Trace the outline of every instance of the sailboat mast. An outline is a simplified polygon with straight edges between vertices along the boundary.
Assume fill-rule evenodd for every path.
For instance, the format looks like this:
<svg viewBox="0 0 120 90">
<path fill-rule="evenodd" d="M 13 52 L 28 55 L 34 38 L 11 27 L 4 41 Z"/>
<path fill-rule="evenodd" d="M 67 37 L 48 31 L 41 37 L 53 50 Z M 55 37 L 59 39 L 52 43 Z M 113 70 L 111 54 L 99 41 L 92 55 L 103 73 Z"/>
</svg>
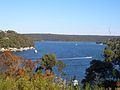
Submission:
<svg viewBox="0 0 120 90">
<path fill-rule="evenodd" d="M 109 35 L 111 35 L 111 23 L 108 29 Z"/>
</svg>

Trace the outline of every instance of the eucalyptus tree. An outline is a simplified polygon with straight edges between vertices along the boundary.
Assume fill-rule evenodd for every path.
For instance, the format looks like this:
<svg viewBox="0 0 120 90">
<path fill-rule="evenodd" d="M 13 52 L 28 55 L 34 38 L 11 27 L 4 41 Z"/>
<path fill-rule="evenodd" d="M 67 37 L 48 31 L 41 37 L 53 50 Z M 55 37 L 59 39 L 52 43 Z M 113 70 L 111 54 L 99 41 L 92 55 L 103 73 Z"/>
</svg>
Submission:
<svg viewBox="0 0 120 90">
<path fill-rule="evenodd" d="M 82 82 L 85 87 L 86 83 L 89 83 L 91 87 L 97 86 L 100 87 L 110 87 L 114 89 L 114 88 L 118 86 L 114 84 L 116 83 L 114 82 L 118 82 L 120 79 L 120 39 L 112 39 L 114 40 L 110 40 L 106 43 L 107 45 L 104 51 L 104 55 L 105 59 L 103 61 L 99 60 L 95 60 L 91 61 L 90 66 L 90 67 L 86 69 L 86 75 L 84 79 L 83 78 Z"/>
</svg>

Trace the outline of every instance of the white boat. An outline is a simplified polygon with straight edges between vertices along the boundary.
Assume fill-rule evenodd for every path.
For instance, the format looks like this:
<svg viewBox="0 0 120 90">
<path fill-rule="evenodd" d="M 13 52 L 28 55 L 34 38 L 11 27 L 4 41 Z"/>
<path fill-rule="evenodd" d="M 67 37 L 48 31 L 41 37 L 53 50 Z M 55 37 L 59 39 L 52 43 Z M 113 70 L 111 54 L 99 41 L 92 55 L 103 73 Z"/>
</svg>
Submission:
<svg viewBox="0 0 120 90">
<path fill-rule="evenodd" d="M 34 52 L 37 53 L 39 52 L 35 49 Z"/>
<path fill-rule="evenodd" d="M 103 45 L 103 43 L 98 44 L 101 45 Z"/>
<path fill-rule="evenodd" d="M 84 57 L 89 59 L 93 57 L 91 56 L 87 57 Z"/>
</svg>

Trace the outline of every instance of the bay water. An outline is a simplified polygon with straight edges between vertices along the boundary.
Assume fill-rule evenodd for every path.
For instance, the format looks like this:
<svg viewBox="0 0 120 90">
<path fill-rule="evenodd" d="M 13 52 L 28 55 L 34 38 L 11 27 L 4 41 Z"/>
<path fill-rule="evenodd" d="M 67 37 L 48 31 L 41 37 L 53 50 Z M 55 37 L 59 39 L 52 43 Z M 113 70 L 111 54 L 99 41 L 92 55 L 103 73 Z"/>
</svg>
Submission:
<svg viewBox="0 0 120 90">
<path fill-rule="evenodd" d="M 30 50 L 21 52 L 16 52 L 15 54 L 23 57 L 29 59 L 36 60 L 42 57 L 43 55 L 52 53 L 56 55 L 57 59 L 57 60 L 61 60 L 67 65 L 65 69 L 64 67 L 64 70 L 63 70 L 66 75 L 66 79 L 70 79 L 71 77 L 76 76 L 77 78 L 77 79 L 81 80 L 83 79 L 85 75 L 85 71 L 90 65 L 90 61 L 92 61 L 94 59 L 98 60 L 102 60 L 104 59 L 103 54 L 105 46 L 105 45 L 100 44 L 96 44 L 96 42 L 74 42 L 58 41 L 36 41 L 35 43 L 34 41 L 35 47 L 38 53 L 37 52 L 36 54 L 34 50 Z M 54 73 L 58 75 L 57 69 L 55 67 L 54 69 Z"/>
</svg>

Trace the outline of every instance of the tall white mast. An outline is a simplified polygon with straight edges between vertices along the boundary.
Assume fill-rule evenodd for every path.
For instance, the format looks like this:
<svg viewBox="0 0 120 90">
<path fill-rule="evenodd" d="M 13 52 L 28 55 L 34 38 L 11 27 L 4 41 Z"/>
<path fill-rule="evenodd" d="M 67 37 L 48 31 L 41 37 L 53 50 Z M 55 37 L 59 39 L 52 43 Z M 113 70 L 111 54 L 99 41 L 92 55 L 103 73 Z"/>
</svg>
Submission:
<svg viewBox="0 0 120 90">
<path fill-rule="evenodd" d="M 111 35 L 111 23 L 108 29 L 109 35 Z"/>
</svg>

